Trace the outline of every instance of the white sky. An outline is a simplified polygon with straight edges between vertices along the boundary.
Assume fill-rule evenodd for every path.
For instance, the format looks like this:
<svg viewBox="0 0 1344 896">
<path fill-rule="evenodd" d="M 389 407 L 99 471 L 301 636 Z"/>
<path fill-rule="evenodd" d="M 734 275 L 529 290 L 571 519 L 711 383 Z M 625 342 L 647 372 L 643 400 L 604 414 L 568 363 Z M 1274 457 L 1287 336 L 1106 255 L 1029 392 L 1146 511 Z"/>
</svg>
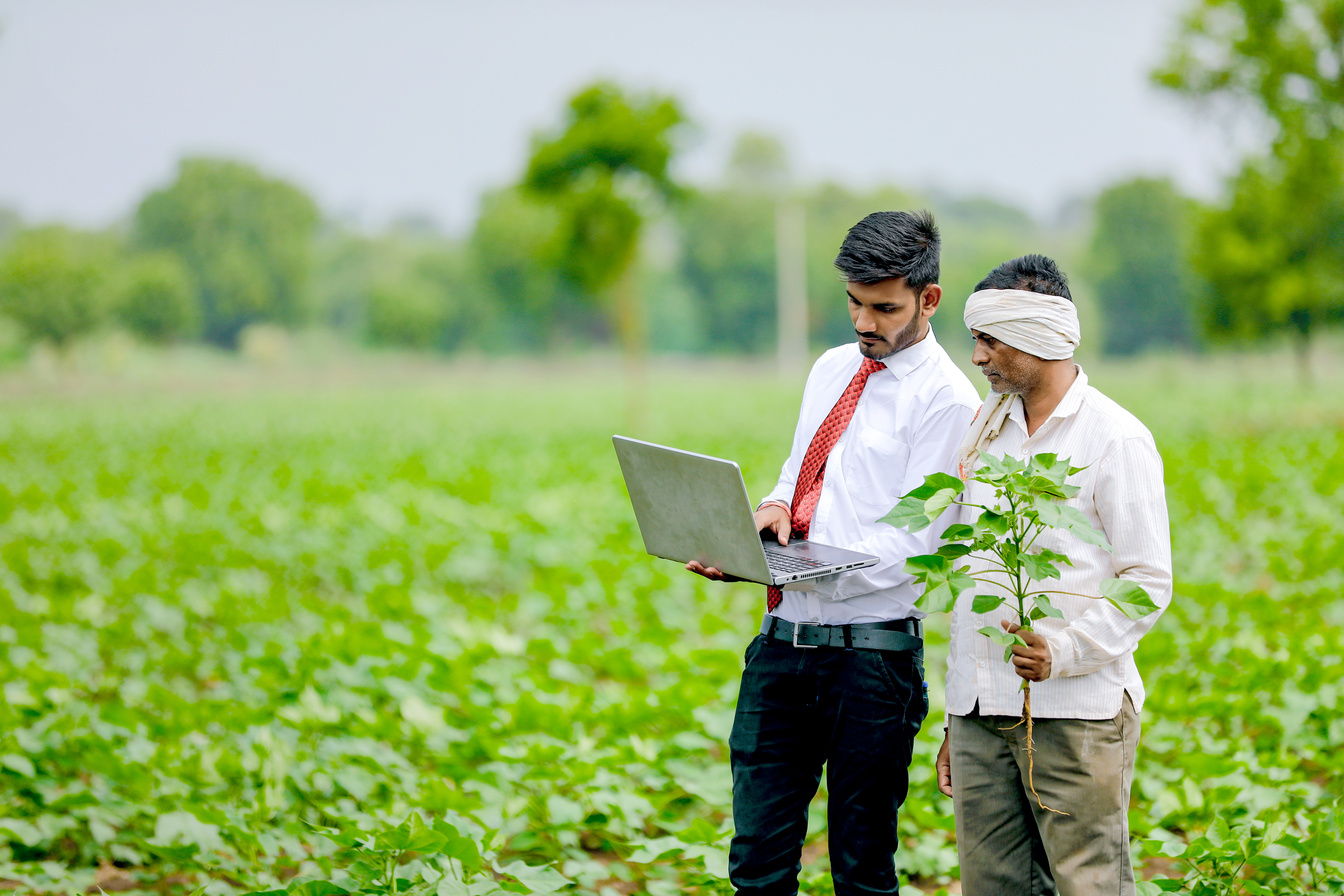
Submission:
<svg viewBox="0 0 1344 896">
<path fill-rule="evenodd" d="M 745 127 L 774 132 L 786 141 L 800 177 L 989 193 L 1045 215 L 1067 201 L 1133 174 L 1170 174 L 1187 191 L 1211 196 L 1235 163 L 1234 145 L 1247 145 L 1221 124 L 1149 85 L 1147 73 L 1162 56 L 1184 0 L 965 2 L 734 0 L 380 0 L 0 0 L 0 201 L 31 219 L 103 225 L 129 214 L 146 191 L 171 179 L 182 154 L 205 153 L 244 158 L 309 190 L 328 213 L 376 226 L 403 212 L 427 212 L 453 233 L 470 227 L 481 191 L 519 178 L 532 131 L 557 124 L 566 97 L 599 75 L 677 95 L 700 130 L 680 162 L 682 174 L 701 183 L 719 176 L 734 135 Z"/>
</svg>

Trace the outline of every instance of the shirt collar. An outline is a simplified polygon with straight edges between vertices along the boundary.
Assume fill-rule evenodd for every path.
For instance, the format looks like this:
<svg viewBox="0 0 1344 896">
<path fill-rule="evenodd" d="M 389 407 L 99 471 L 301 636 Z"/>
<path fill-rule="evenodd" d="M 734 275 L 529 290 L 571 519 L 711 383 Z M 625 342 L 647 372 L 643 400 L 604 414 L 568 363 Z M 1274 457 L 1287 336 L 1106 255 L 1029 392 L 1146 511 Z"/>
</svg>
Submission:
<svg viewBox="0 0 1344 896">
<path fill-rule="evenodd" d="M 916 369 L 935 354 L 938 349 L 938 344 L 931 324 L 923 339 L 883 359 L 882 362 L 893 375 L 899 380 Z"/>
</svg>

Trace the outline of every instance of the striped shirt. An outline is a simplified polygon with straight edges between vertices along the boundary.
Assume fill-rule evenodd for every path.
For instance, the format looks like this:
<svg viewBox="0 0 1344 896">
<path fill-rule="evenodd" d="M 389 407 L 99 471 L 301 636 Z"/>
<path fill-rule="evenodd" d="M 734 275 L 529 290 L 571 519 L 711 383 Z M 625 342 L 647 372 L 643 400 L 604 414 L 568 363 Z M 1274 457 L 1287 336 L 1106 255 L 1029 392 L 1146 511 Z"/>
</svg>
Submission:
<svg viewBox="0 0 1344 896">
<path fill-rule="evenodd" d="M 1142 585 L 1160 610 L 1134 621 L 1103 599 L 1051 593 L 1051 603 L 1063 612 L 1063 619 L 1043 617 L 1032 628 L 1046 639 L 1051 655 L 1050 679 L 1031 684 L 1033 718 L 1111 719 L 1119 712 L 1124 692 L 1129 694 L 1136 710 L 1141 709 L 1145 691 L 1132 655 L 1138 642 L 1170 602 L 1172 590 L 1171 548 L 1161 460 L 1151 434 L 1135 417 L 1091 386 L 1080 367 L 1075 381 L 1048 419 L 1029 437 L 1020 397 L 1015 397 L 1007 423 L 984 453 L 1021 458 L 1048 452 L 1085 469 L 1066 480 L 1080 489 L 1067 503 L 1081 511 L 1115 548 L 1112 554 L 1060 529 L 1046 529 L 1035 545 L 1068 555 L 1074 566 L 1061 565 L 1061 578 L 1038 583 L 1038 587 L 1081 595 L 1099 595 L 1100 581 L 1116 576 Z M 967 715 L 978 705 L 982 714 L 1020 716 L 1023 702 L 1021 679 L 1004 659 L 1004 649 L 978 631 L 1016 617 L 1006 604 L 986 614 L 972 612 L 972 593 L 965 593 L 953 608 L 946 694 L 948 714 Z M 993 487 L 969 480 L 963 501 L 994 507 Z M 992 571 L 981 555 L 970 556 L 972 576 Z M 962 507 L 960 522 L 972 523 L 980 511 Z M 976 592 L 1006 595 L 1004 588 L 982 584 Z"/>
</svg>

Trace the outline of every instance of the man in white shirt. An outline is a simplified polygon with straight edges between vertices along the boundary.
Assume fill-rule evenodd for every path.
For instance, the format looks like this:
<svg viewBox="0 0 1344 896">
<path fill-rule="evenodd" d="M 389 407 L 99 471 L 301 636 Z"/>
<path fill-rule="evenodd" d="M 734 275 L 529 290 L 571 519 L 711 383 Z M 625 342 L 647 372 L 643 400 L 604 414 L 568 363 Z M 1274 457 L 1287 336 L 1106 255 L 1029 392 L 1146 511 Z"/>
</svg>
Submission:
<svg viewBox="0 0 1344 896">
<path fill-rule="evenodd" d="M 1114 548 L 1113 554 L 1059 529 L 1046 530 L 1035 546 L 1068 555 L 1074 566 L 1062 566 L 1061 579 L 1041 583 L 1064 618 L 1040 618 L 1006 664 L 1002 648 L 978 631 L 988 625 L 1017 631 L 1006 605 L 987 613 L 975 613 L 968 593 L 953 608 L 946 694 L 949 725 L 937 762 L 940 790 L 953 798 L 963 891 L 968 894 L 1132 894 L 1136 891 L 1129 853 L 1127 815 L 1144 690 L 1132 653 L 1171 599 L 1172 571 L 1162 463 L 1149 431 L 1132 415 L 1092 387 L 1072 356 L 1081 336 L 1066 279 L 1051 259 L 1033 254 L 1004 263 L 984 278 L 966 304 L 965 319 L 976 341 L 972 361 L 982 369 L 992 389 L 960 453 L 964 475 L 970 473 L 980 453 L 1021 458 L 1049 452 L 1084 469 L 1067 480 L 1080 489 L 1068 503 L 1083 512 Z M 1160 611 L 1132 620 L 1098 596 L 1101 581 L 1115 576 L 1143 586 Z M 1029 782 L 1021 680 L 1031 681 L 1031 712 L 1034 722 L 1034 795 Z M 964 501 L 993 507 L 993 486 L 968 480 Z M 983 555 L 971 555 L 972 576 L 993 572 Z M 977 592 L 1008 593 L 982 585 Z"/>
<path fill-rule="evenodd" d="M 870 215 L 849 230 L 835 263 L 847 281 L 846 294 L 857 341 L 822 354 L 808 377 L 792 447 L 777 484 L 756 512 L 756 525 L 786 543 L 791 535 L 877 555 L 879 564 L 791 590 L 768 589 L 763 629 L 749 646 L 730 743 L 736 832 L 730 851 L 730 876 L 739 894 L 795 894 L 809 806 L 826 766 L 829 807 L 828 843 L 835 894 L 896 894 L 897 810 L 906 795 L 913 740 L 927 712 L 918 590 L 903 569 L 907 557 L 932 552 L 936 532 L 912 533 L 877 521 L 928 474 L 950 470 L 952 456 L 980 402 L 975 390 L 937 342 L 928 323 L 939 305 L 939 234 L 929 213 L 883 212 Z M 693 562 L 687 568 L 713 579 L 722 576 Z"/>
</svg>

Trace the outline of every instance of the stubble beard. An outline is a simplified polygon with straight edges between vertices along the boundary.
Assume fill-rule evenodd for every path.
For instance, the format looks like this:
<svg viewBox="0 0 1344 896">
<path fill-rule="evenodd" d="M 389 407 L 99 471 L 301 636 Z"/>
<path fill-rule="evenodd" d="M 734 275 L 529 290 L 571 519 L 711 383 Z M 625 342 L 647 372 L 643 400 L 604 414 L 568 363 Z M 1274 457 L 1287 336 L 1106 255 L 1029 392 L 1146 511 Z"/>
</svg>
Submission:
<svg viewBox="0 0 1344 896">
<path fill-rule="evenodd" d="M 908 347 L 920 339 L 919 323 L 921 318 L 917 311 L 909 324 L 896 333 L 891 342 L 884 340 L 872 346 L 858 343 L 861 354 L 873 360 L 883 360 Z"/>
</svg>

